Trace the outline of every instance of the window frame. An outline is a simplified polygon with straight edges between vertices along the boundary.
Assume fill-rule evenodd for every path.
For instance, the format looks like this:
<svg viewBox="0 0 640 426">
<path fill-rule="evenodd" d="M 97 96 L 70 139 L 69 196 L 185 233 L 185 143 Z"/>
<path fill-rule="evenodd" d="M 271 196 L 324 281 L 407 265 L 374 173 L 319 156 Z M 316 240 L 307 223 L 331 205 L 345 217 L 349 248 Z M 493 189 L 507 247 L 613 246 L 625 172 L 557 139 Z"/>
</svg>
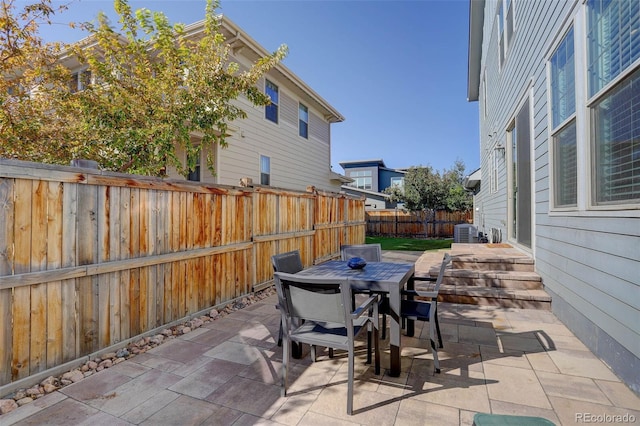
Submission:
<svg viewBox="0 0 640 426">
<path fill-rule="evenodd" d="M 270 104 L 265 106 L 265 119 L 274 123 L 275 124 L 279 124 L 279 86 L 270 80 L 265 77 L 265 94 L 267 94 L 271 100 Z M 270 89 L 275 91 L 276 98 L 274 103 L 273 97 L 268 93 L 269 86 L 273 86 Z M 272 115 L 274 111 L 276 115 Z"/>
<path fill-rule="evenodd" d="M 579 74 L 577 69 L 580 52 L 577 52 L 578 38 L 577 31 L 573 19 L 559 32 L 558 42 L 554 44 L 550 54 L 546 60 L 547 72 L 548 108 L 548 118 L 550 132 L 549 141 L 549 169 L 550 181 L 549 188 L 550 194 L 549 201 L 551 211 L 571 211 L 579 208 L 579 185 L 580 177 L 578 150 L 578 128 L 579 124 L 578 115 Z M 566 41 L 570 33 L 572 35 L 573 49 L 572 57 L 573 69 L 573 111 L 562 118 L 556 124 L 555 119 L 554 102 L 553 59 Z M 560 191 L 557 185 L 561 184 L 557 170 L 559 160 L 557 150 L 560 143 L 560 138 L 572 125 L 575 126 L 575 180 L 576 184 L 575 193 L 575 202 L 559 204 L 557 198 Z"/>
<path fill-rule="evenodd" d="M 626 201 L 599 202 L 596 198 L 596 189 L 598 185 L 596 143 L 594 109 L 636 72 L 640 72 L 640 57 L 631 62 L 614 77 L 591 95 L 591 79 L 590 72 L 591 57 L 589 36 L 590 32 L 589 0 L 585 0 L 583 14 L 585 30 L 582 40 L 585 58 L 584 75 L 584 97 L 585 115 L 584 126 L 586 135 L 588 156 L 585 177 L 587 184 L 585 209 L 591 212 L 603 212 L 609 214 L 616 210 L 622 211 L 635 210 L 640 209 L 640 199 L 633 199 Z M 640 211 L 636 211 L 634 217 L 640 217 Z"/>
<path fill-rule="evenodd" d="M 270 163 L 271 157 L 261 154 L 260 153 L 259 160 L 259 168 L 260 184 L 266 186 L 271 186 L 271 170 Z M 266 164 L 266 172 L 263 167 Z M 266 179 L 266 183 L 264 183 L 265 181 Z M 265 162 L 266 159 L 266 163 Z"/>
<path fill-rule="evenodd" d="M 309 139 L 309 111 L 307 106 L 299 102 L 298 105 L 299 106 L 298 111 L 298 135 L 305 139 Z M 306 122 L 302 117 L 300 112 L 304 110 L 306 114 Z M 304 128 L 304 133 L 303 131 Z"/>
<path fill-rule="evenodd" d="M 404 177 L 391 177 L 390 180 L 390 186 L 396 186 L 400 188 L 404 188 Z M 400 181 L 399 182 L 399 183 L 396 182 Z"/>
<path fill-rule="evenodd" d="M 509 50 L 513 42 L 516 31 L 516 23 L 515 16 L 516 8 L 515 4 L 516 0 L 498 0 L 498 9 L 496 13 L 498 24 L 498 58 L 500 71 L 503 69 L 507 59 Z"/>
<path fill-rule="evenodd" d="M 372 190 L 373 186 L 373 174 L 371 170 L 355 170 L 349 172 L 349 177 L 355 180 L 351 183 L 349 185 L 359 189 L 368 190 Z M 362 185 L 359 183 L 362 182 Z"/>
<path fill-rule="evenodd" d="M 71 77 L 68 84 L 71 93 L 77 93 L 85 90 L 89 85 L 93 84 L 93 72 L 88 68 L 83 68 L 78 70 L 71 73 Z"/>
</svg>

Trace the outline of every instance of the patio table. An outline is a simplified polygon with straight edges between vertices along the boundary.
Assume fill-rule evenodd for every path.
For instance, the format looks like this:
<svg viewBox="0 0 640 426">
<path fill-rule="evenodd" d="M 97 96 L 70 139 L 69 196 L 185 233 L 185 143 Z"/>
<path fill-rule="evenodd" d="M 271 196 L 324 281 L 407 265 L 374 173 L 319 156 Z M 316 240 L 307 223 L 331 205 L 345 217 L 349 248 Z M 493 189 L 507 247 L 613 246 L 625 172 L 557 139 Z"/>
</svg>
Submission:
<svg viewBox="0 0 640 426">
<path fill-rule="evenodd" d="M 415 265 L 411 263 L 381 262 L 370 262 L 362 269 L 352 269 L 347 266 L 347 262 L 341 261 L 330 261 L 310 267 L 296 274 L 305 276 L 323 278 L 349 278 L 353 290 L 364 290 L 387 294 L 389 298 L 390 336 L 390 366 L 389 375 L 396 377 L 400 375 L 401 365 L 400 361 L 401 345 L 401 332 L 400 317 L 401 293 L 405 285 L 412 290 L 414 286 L 413 278 L 415 273 Z M 407 321 L 407 335 L 413 335 L 413 321 Z"/>
</svg>

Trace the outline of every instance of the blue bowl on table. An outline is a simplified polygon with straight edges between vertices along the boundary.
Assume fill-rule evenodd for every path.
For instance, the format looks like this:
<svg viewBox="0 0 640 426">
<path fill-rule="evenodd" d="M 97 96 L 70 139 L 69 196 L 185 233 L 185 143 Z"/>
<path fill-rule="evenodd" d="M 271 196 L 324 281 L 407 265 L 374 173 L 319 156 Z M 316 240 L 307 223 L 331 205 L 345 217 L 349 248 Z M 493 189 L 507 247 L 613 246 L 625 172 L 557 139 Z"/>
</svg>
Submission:
<svg viewBox="0 0 640 426">
<path fill-rule="evenodd" d="M 364 259 L 358 257 L 354 257 L 350 259 L 349 260 L 347 264 L 349 268 L 354 269 L 361 269 L 365 267 L 367 263 Z"/>
</svg>

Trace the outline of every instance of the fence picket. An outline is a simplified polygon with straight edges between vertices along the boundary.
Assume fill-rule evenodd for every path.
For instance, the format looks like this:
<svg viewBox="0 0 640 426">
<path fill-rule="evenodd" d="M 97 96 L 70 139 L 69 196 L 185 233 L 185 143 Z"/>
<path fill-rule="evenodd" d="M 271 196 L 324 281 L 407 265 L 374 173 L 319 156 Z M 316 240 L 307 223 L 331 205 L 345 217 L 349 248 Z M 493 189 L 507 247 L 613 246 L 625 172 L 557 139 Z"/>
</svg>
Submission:
<svg viewBox="0 0 640 426">
<path fill-rule="evenodd" d="M 364 241 L 364 201 L 340 194 L 311 191 L 304 193 L 264 187 L 237 188 L 110 174 L 99 170 L 79 173 L 77 169 L 0 159 L 0 165 L 11 164 L 0 176 L 0 321 L 11 326 L 0 328 L 0 395 L 15 381 L 135 337 L 156 327 L 188 317 L 203 309 L 224 304 L 271 283 L 273 273 L 269 257 L 282 251 L 299 250 L 306 266 L 339 255 L 339 243 Z"/>
</svg>

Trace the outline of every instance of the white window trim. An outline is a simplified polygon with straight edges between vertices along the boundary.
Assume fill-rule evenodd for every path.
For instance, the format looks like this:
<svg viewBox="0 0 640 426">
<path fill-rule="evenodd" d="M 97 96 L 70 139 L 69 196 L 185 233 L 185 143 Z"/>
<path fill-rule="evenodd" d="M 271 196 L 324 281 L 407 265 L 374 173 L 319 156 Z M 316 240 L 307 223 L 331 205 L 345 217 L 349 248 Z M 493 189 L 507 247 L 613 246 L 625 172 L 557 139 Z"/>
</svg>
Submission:
<svg viewBox="0 0 640 426">
<path fill-rule="evenodd" d="M 309 107 L 301 102 L 298 102 L 298 124 L 297 122 L 298 137 L 303 138 L 301 139 L 309 140 L 310 136 L 310 127 L 309 129 L 310 114 Z M 301 135 L 300 134 L 300 107 L 302 106 L 306 109 L 307 115 L 306 126 L 307 124 L 307 136 L 305 137 Z"/>
<path fill-rule="evenodd" d="M 280 99 L 282 91 L 281 85 L 270 78 L 264 77 L 264 94 L 267 95 L 267 82 L 269 82 L 277 87 L 278 91 L 278 95 L 277 112 L 276 122 L 271 120 L 266 117 L 266 112 L 267 106 L 265 105 L 263 109 L 263 120 L 267 121 L 272 124 L 279 127 L 281 123 L 280 115 L 281 115 L 280 109 L 281 107 Z"/>
<path fill-rule="evenodd" d="M 584 142 L 584 117 L 585 113 L 579 102 L 583 92 L 582 87 L 586 81 L 585 58 L 586 52 L 583 48 L 582 37 L 586 36 L 582 22 L 579 17 L 573 17 L 566 21 L 558 32 L 553 43 L 546 56 L 547 121 L 549 130 L 548 137 L 548 151 L 549 159 L 548 163 L 549 181 L 549 212 L 555 212 L 562 213 L 579 211 L 584 203 L 584 185 L 580 185 L 584 175 L 585 155 Z M 574 62 L 575 108 L 574 112 L 556 126 L 553 126 L 553 110 L 551 60 L 556 51 L 565 38 L 568 32 L 573 27 L 574 37 Z M 576 174 L 577 184 L 576 205 L 566 206 L 555 206 L 555 154 L 554 137 L 574 119 L 576 124 L 576 157 L 577 165 Z"/>
<path fill-rule="evenodd" d="M 271 186 L 273 186 L 272 177 L 272 160 L 271 156 L 263 154 L 260 153 L 258 157 L 258 180 L 260 185 Z M 269 171 L 270 172 L 266 173 L 269 177 L 269 183 L 265 185 L 265 184 L 262 183 L 262 173 L 263 175 L 262 166 L 262 159 L 264 158 L 268 158 L 269 160 Z"/>
<path fill-rule="evenodd" d="M 593 180 L 592 159 L 593 141 L 591 137 L 591 119 L 590 108 L 619 83 L 640 67 L 640 59 L 636 61 L 628 68 L 605 86 L 592 97 L 588 98 L 588 81 L 587 58 L 588 53 L 587 28 L 587 9 L 586 0 L 577 3 L 574 9 L 558 31 L 547 53 L 546 59 L 547 121 L 549 131 L 547 141 L 549 160 L 548 164 L 549 172 L 549 193 L 548 212 L 549 216 L 582 217 L 640 217 L 640 203 L 601 205 L 596 205 L 593 199 L 592 184 Z M 551 81 L 549 62 L 559 44 L 571 25 L 574 29 L 574 45 L 576 108 L 575 113 L 554 128 L 552 121 L 551 89 L 550 85 Z M 569 207 L 554 207 L 553 167 L 554 163 L 553 152 L 553 137 L 554 131 L 563 127 L 572 119 L 576 120 L 577 193 L 577 205 Z"/>
</svg>

